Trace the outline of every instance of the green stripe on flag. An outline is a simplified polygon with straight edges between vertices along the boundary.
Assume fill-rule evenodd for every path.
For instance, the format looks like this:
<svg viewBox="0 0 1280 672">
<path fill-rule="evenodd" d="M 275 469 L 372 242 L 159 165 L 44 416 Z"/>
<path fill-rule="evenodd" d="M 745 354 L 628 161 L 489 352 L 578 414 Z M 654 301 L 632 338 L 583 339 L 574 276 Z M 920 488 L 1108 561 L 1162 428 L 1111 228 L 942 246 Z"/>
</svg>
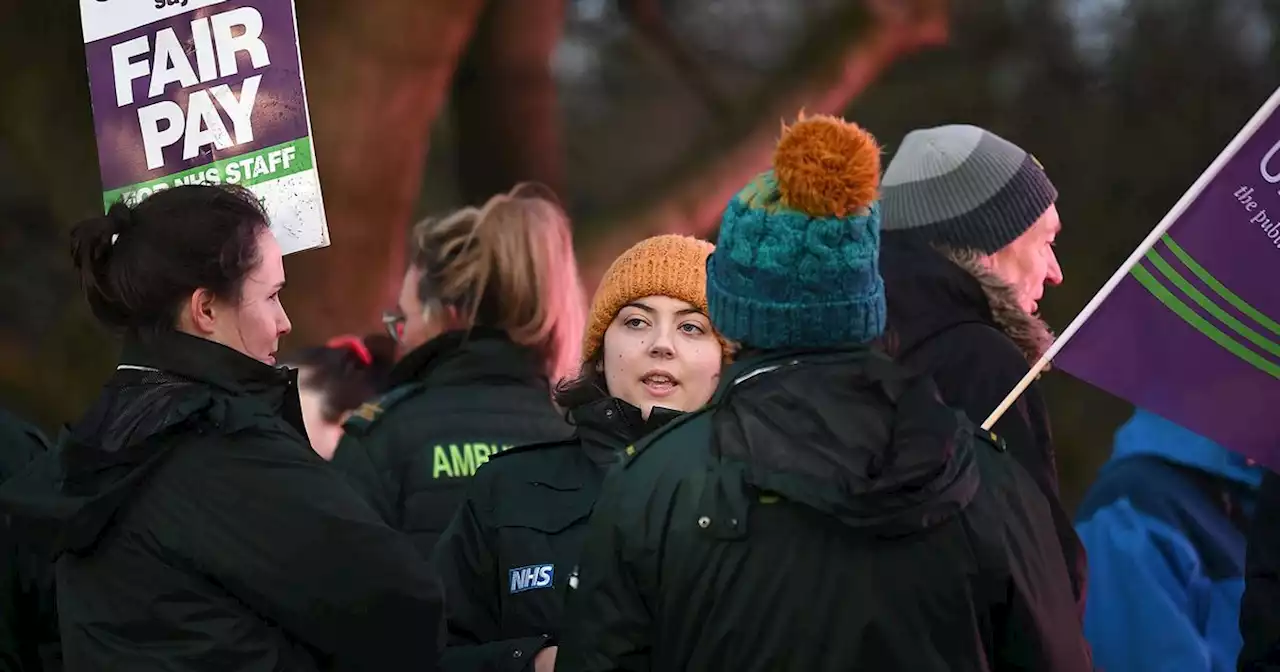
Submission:
<svg viewBox="0 0 1280 672">
<path fill-rule="evenodd" d="M 1209 273 L 1169 236 L 1165 234 L 1161 239 L 1173 253 L 1188 269 L 1229 304 L 1274 334 L 1280 335 L 1280 325 L 1239 297 Z"/>
<path fill-rule="evenodd" d="M 1175 286 L 1211 315 L 1255 345 L 1273 355 L 1280 356 L 1280 346 L 1241 322 L 1218 305 L 1183 277 L 1166 261 L 1162 258 L 1156 250 L 1152 249 L 1145 255 L 1147 259 Z"/>
<path fill-rule="evenodd" d="M 1265 373 L 1280 380 L 1280 367 L 1234 340 L 1188 306 L 1163 285 L 1145 268 L 1138 264 L 1131 269 L 1130 274 L 1158 300 L 1195 329 L 1239 358 Z"/>
</svg>

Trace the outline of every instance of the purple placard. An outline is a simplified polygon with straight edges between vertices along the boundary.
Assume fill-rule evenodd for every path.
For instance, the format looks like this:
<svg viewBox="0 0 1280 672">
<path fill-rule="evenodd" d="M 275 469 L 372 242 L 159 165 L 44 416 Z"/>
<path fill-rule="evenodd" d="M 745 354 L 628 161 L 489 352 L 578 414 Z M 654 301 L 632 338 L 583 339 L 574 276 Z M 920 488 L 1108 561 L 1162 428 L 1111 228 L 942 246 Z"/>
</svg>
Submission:
<svg viewBox="0 0 1280 672">
<path fill-rule="evenodd" d="M 309 132 L 307 111 L 301 78 L 292 2 L 288 0 L 228 0 L 85 44 L 103 189 L 109 191 L 308 136 Z M 192 95 L 202 96 L 219 85 L 226 85 L 237 98 L 243 94 L 246 80 L 259 76 L 255 103 L 249 118 L 253 139 L 221 149 L 207 143 L 191 158 L 183 158 L 185 136 L 159 150 L 163 165 L 149 169 L 139 111 L 164 100 L 175 102 L 187 118 Z M 132 103 L 118 106 L 112 48 L 135 38 L 146 37 L 150 48 L 145 55 L 133 56 L 134 63 L 145 59 L 154 66 L 156 37 L 164 29 L 172 29 L 187 54 L 193 72 L 215 77 L 184 88 L 180 82 L 169 83 L 158 98 L 148 98 L 150 75 L 132 80 Z M 256 68 L 252 52 L 235 52 L 236 74 L 225 74 L 216 49 L 198 49 L 191 24 L 244 8 L 254 10 L 261 18 L 261 36 L 270 64 Z M 209 97 L 234 142 L 239 136 L 222 102 L 215 96 Z M 243 27 L 231 30 L 233 36 L 244 34 Z M 162 121 L 154 125 L 163 130 L 169 127 Z"/>
</svg>

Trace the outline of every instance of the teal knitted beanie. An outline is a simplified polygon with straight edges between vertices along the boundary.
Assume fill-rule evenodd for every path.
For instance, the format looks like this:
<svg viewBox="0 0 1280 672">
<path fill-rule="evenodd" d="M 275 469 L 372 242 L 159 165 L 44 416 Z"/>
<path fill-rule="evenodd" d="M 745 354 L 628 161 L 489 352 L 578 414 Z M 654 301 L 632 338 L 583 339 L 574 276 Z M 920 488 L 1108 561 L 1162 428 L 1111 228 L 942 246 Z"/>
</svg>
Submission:
<svg viewBox="0 0 1280 672">
<path fill-rule="evenodd" d="M 880 175 L 880 148 L 872 136 L 856 125 L 831 116 L 802 117 L 792 127 L 784 128 L 770 170 L 760 174 L 733 197 L 723 214 L 716 250 L 707 261 L 707 292 L 709 315 L 722 336 L 745 346 L 764 349 L 815 348 L 872 342 L 882 334 L 885 321 L 884 287 L 878 268 L 880 233 L 880 207 L 877 201 Z"/>
</svg>

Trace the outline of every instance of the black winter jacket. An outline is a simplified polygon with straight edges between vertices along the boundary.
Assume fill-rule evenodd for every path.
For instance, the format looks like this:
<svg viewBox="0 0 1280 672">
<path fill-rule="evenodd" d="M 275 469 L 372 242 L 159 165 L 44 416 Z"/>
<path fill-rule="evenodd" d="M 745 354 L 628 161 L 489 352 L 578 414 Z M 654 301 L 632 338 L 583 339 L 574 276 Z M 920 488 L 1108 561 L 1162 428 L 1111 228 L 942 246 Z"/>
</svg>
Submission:
<svg viewBox="0 0 1280 672">
<path fill-rule="evenodd" d="M 53 672 L 61 668 L 57 618 L 54 597 L 52 563 L 27 546 L 19 544 L 8 516 L 0 516 L 0 670 L 16 672 Z M 22 471 L 33 461 L 47 452 L 47 443 L 39 430 L 0 408 L 0 485 Z"/>
<path fill-rule="evenodd" d="M 47 440 L 37 428 L 4 409 L 0 407 L 0 482 L 5 481 L 24 470 L 35 458 L 46 453 L 48 449 Z"/>
<path fill-rule="evenodd" d="M 447 332 L 410 353 L 391 372 L 391 392 L 357 410 L 344 426 L 345 434 L 336 451 L 333 464 L 346 473 L 351 480 L 392 526 L 409 534 L 426 559 L 461 503 L 473 475 L 491 456 L 514 446 L 568 438 L 573 430 L 552 403 L 550 388 L 539 356 L 533 350 L 513 344 L 503 332 L 477 326 L 471 332 Z"/>
<path fill-rule="evenodd" d="M 605 481 L 585 541 L 578 589 L 571 594 L 557 668 L 559 672 L 635 671 L 832 672 L 852 670 L 970 671 L 1022 670 L 1082 672 L 1089 669 L 1087 651 L 1045 497 L 995 440 L 939 402 L 928 378 L 907 378 L 889 361 L 864 349 L 823 353 L 776 353 L 746 359 L 728 370 L 709 408 L 678 420 L 636 446 L 635 455 Z"/>
<path fill-rule="evenodd" d="M 27 530 L 57 556 L 56 574 L 65 666 L 71 670 L 229 670 L 273 672 L 330 669 L 435 670 L 442 624 L 441 587 L 425 568 L 409 539 L 388 527 L 310 448 L 303 430 L 294 373 L 262 364 L 213 342 L 173 332 L 143 342 L 127 341 L 119 369 L 108 381 L 101 397 L 60 443 L 58 455 L 0 488 L 0 508 L 28 524 Z"/>
<path fill-rule="evenodd" d="M 886 235 L 881 250 L 881 271 L 885 281 L 888 310 L 887 348 L 899 363 L 934 379 L 946 404 L 965 412 L 973 423 L 980 425 L 1029 371 L 1028 353 L 1043 344 L 1034 341 L 1047 338 L 1049 333 L 1038 334 L 1033 319 L 1011 304 L 1012 298 L 990 298 L 997 288 L 986 292 L 979 276 L 994 284 L 979 268 L 965 269 L 927 245 Z M 992 429 L 1006 441 L 1011 453 L 1039 485 L 1049 501 L 1056 532 L 1065 553 L 1081 620 L 1083 614 L 1087 583 L 1087 557 L 1070 518 L 1058 495 L 1058 478 L 1048 411 L 1038 382 L 1033 382 Z"/>
<path fill-rule="evenodd" d="M 459 511 L 437 546 L 433 561 L 447 589 L 449 643 L 440 666 L 448 672 L 478 672 L 484 670 L 518 672 L 532 669 L 532 661 L 540 648 L 557 644 L 567 584 L 577 567 L 583 535 L 606 469 L 619 461 L 626 447 L 681 414 L 656 407 L 646 421 L 638 408 L 612 397 L 570 411 L 578 433 L 569 440 L 515 448 L 497 455 L 479 470 Z"/>
</svg>

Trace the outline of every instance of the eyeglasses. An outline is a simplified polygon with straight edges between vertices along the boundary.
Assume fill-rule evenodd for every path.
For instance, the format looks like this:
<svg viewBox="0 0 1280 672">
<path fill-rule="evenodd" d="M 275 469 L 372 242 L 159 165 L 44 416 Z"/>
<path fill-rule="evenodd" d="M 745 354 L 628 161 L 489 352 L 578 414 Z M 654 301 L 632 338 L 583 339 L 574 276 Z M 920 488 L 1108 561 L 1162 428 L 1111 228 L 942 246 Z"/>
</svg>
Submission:
<svg viewBox="0 0 1280 672">
<path fill-rule="evenodd" d="M 385 311 L 382 316 L 382 322 L 388 334 L 398 343 L 403 343 L 403 336 L 406 318 L 401 313 L 390 311 Z"/>
</svg>

